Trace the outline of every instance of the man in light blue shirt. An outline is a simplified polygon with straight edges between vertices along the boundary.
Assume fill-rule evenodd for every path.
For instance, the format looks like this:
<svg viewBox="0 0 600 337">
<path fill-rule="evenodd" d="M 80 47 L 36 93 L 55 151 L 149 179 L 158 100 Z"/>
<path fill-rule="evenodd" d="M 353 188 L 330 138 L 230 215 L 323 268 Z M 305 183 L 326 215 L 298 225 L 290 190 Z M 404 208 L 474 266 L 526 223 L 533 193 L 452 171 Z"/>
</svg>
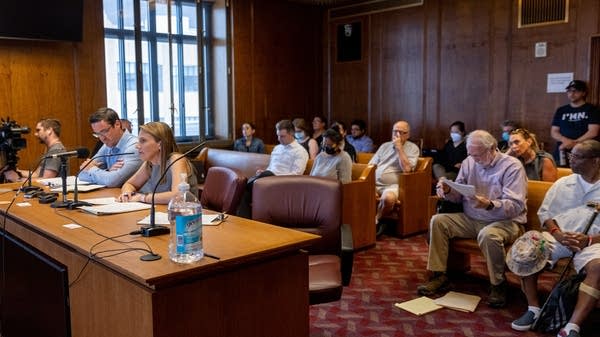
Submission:
<svg viewBox="0 0 600 337">
<path fill-rule="evenodd" d="M 366 130 L 366 123 L 362 120 L 353 120 L 351 124 L 351 135 L 346 137 L 346 141 L 350 144 L 355 148 L 356 152 L 374 152 L 374 145 L 372 139 L 365 134 Z"/>
<path fill-rule="evenodd" d="M 109 108 L 100 108 L 89 117 L 89 121 L 93 130 L 94 137 L 100 139 L 104 144 L 93 158 L 86 160 L 80 167 L 82 170 L 79 175 L 80 180 L 109 187 L 116 187 L 120 186 L 139 169 L 142 163 L 137 151 L 136 146 L 138 142 L 137 138 L 122 127 L 118 114 L 113 110 Z M 132 153 L 127 155 L 117 155 L 121 153 Z"/>
</svg>

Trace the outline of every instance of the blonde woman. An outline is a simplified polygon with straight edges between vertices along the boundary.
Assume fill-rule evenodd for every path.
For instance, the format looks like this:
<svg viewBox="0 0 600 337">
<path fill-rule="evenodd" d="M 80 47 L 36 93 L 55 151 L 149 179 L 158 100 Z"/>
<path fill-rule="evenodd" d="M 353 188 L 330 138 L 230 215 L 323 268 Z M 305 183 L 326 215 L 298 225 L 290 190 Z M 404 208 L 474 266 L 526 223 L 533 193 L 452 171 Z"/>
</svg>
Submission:
<svg viewBox="0 0 600 337">
<path fill-rule="evenodd" d="M 137 147 L 140 158 L 143 162 L 140 168 L 122 187 L 122 193 L 117 199 L 122 202 L 133 201 L 138 201 L 146 203 L 150 203 L 152 199 L 152 193 L 156 186 L 156 193 L 154 199 L 156 204 L 167 204 L 171 198 L 178 193 L 178 185 L 183 181 L 182 174 L 186 177 L 192 193 L 197 194 L 197 179 L 192 165 L 188 159 L 184 158 L 174 163 L 168 170 L 163 179 L 159 181 L 167 166 L 175 160 L 181 157 L 171 129 L 168 125 L 162 122 L 151 122 L 140 127 Z"/>
<path fill-rule="evenodd" d="M 511 131 L 509 138 L 509 149 L 506 153 L 517 158 L 522 162 L 529 180 L 537 180 L 553 182 L 557 180 L 558 174 L 555 162 L 551 154 L 540 150 L 534 134 L 522 128 Z"/>
</svg>

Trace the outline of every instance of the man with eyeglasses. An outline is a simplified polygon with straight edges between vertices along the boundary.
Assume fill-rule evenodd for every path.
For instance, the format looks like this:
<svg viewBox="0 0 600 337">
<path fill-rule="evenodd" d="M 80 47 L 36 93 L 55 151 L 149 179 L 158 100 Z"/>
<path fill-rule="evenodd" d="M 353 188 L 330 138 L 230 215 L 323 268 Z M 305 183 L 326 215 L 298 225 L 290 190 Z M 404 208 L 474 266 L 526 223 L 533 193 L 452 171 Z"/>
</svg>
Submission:
<svg viewBox="0 0 600 337">
<path fill-rule="evenodd" d="M 381 145 L 368 164 L 373 164 L 377 165 L 375 174 L 376 182 L 376 198 L 379 199 L 376 216 L 377 235 L 382 234 L 385 230 L 385 224 L 379 220 L 389 215 L 398 201 L 399 194 L 398 173 L 412 172 L 416 165 L 420 154 L 420 150 L 418 146 L 408 140 L 410 136 L 410 127 L 407 121 L 398 121 L 393 125 L 392 136 L 392 140 Z"/>
<path fill-rule="evenodd" d="M 353 146 L 357 152 L 374 152 L 374 145 L 372 139 L 365 134 L 366 130 L 366 124 L 363 120 L 357 119 L 351 122 L 351 130 L 350 128 L 351 135 L 346 136 L 346 140 Z"/>
<path fill-rule="evenodd" d="M 559 107 L 556 111 L 552 120 L 551 137 L 557 141 L 557 145 L 553 154 L 556 162 L 562 167 L 568 167 L 568 163 L 566 154 L 578 143 L 588 139 L 597 139 L 600 133 L 600 111 L 593 105 L 585 101 L 588 89 L 585 81 L 578 80 L 572 80 L 566 88 L 567 96 L 570 102 L 566 105 Z"/>
<path fill-rule="evenodd" d="M 87 160 L 79 167 L 83 169 L 79 176 L 80 180 L 96 184 L 106 185 L 108 187 L 117 187 L 121 185 L 138 170 L 142 163 L 135 145 L 138 143 L 138 139 L 123 127 L 118 115 L 113 109 L 107 108 L 101 108 L 88 117 L 93 131 L 92 135 L 100 140 L 104 145 L 100 148 L 95 156 Z M 133 153 L 128 155 L 118 155 L 121 153 Z"/>
<path fill-rule="evenodd" d="M 60 139 L 61 127 L 60 121 L 56 119 L 42 119 L 36 124 L 35 135 L 39 140 L 43 144 L 48 148 L 44 156 L 65 152 L 66 150 Z M 31 175 L 32 178 L 52 178 L 59 175 L 61 163 L 61 158 L 49 158 L 41 160 L 39 165 Z M 12 182 L 25 180 L 29 176 L 29 171 L 19 170 L 10 170 L 4 172 L 5 179 Z"/>
<path fill-rule="evenodd" d="M 448 290 L 449 280 L 446 274 L 448 262 L 450 240 L 454 238 L 476 238 L 485 259 L 491 285 L 491 290 L 487 300 L 489 306 L 496 308 L 502 307 L 506 304 L 507 284 L 505 273 L 505 245 L 512 243 L 523 230 L 523 225 L 527 220 L 526 214 L 527 178 L 523 165 L 518 159 L 501 152 L 497 148 L 497 140 L 486 130 L 477 130 L 468 134 L 466 143 L 468 156 L 463 162 L 454 182 L 474 186 L 475 195 L 464 195 L 459 191 L 449 186 L 444 178 L 438 181 L 436 190 L 438 197 L 453 202 L 462 204 L 464 212 L 458 213 L 435 214 L 430 220 L 428 264 L 427 269 L 432 272 L 429 281 L 418 286 L 418 293 L 426 297 Z"/>
<path fill-rule="evenodd" d="M 574 311 L 567 324 L 558 333 L 558 337 L 579 337 L 581 325 L 598 303 L 600 295 L 600 217 L 596 218 L 587 234 L 582 233 L 595 209 L 587 204 L 597 205 L 600 201 L 600 142 L 593 140 L 586 140 L 575 145 L 569 155 L 570 159 L 570 165 L 574 174 L 559 179 L 552 185 L 546 194 L 543 202 L 538 211 L 538 215 L 544 231 L 542 234 L 547 243 L 545 246 L 550 250 L 548 262 L 553 267 L 559 258 L 570 257 L 574 252 L 573 266 L 577 272 L 585 271 L 585 278 L 579 287 L 577 300 Z M 533 271 L 527 275 L 521 275 L 522 290 L 526 296 L 528 304 L 528 309 L 521 317 L 512 322 L 512 328 L 521 331 L 527 331 L 539 316 L 541 308 L 537 292 L 537 279 L 542 270 Z M 595 334 L 591 330 L 590 335 Z"/>
</svg>

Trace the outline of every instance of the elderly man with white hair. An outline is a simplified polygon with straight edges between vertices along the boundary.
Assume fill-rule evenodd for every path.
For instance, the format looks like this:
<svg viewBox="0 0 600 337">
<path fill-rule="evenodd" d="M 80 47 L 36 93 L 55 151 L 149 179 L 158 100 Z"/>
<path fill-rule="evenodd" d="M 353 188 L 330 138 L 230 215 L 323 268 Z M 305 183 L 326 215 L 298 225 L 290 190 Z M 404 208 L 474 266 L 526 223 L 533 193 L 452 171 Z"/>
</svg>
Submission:
<svg viewBox="0 0 600 337">
<path fill-rule="evenodd" d="M 463 204 L 463 213 L 438 214 L 432 217 L 430 224 L 429 256 L 427 269 L 432 272 L 430 280 L 418 287 L 419 294 L 429 296 L 447 289 L 449 282 L 446 273 L 450 238 L 476 238 L 479 246 L 486 260 L 491 286 L 491 291 L 487 301 L 490 306 L 496 308 L 503 307 L 506 303 L 507 284 L 504 273 L 505 269 L 505 245 L 512 243 L 522 231 L 526 218 L 527 177 L 522 164 L 515 158 L 500 152 L 497 148 L 497 141 L 488 131 L 477 130 L 470 133 L 467 138 L 467 151 L 469 156 L 463 161 L 455 182 L 475 186 L 475 195 L 465 196 L 449 186 L 443 178 L 437 183 L 437 196 L 453 202 Z"/>
</svg>

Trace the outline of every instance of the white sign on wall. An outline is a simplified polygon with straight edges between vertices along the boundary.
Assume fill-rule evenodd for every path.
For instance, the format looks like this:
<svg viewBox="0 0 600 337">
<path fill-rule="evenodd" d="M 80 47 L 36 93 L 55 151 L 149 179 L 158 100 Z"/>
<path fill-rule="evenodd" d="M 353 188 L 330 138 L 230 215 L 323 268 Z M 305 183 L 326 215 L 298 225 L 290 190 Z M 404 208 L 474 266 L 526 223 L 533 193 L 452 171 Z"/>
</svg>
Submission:
<svg viewBox="0 0 600 337">
<path fill-rule="evenodd" d="M 547 93 L 564 93 L 569 82 L 573 80 L 573 72 L 569 73 L 551 73 L 547 74 Z"/>
</svg>

